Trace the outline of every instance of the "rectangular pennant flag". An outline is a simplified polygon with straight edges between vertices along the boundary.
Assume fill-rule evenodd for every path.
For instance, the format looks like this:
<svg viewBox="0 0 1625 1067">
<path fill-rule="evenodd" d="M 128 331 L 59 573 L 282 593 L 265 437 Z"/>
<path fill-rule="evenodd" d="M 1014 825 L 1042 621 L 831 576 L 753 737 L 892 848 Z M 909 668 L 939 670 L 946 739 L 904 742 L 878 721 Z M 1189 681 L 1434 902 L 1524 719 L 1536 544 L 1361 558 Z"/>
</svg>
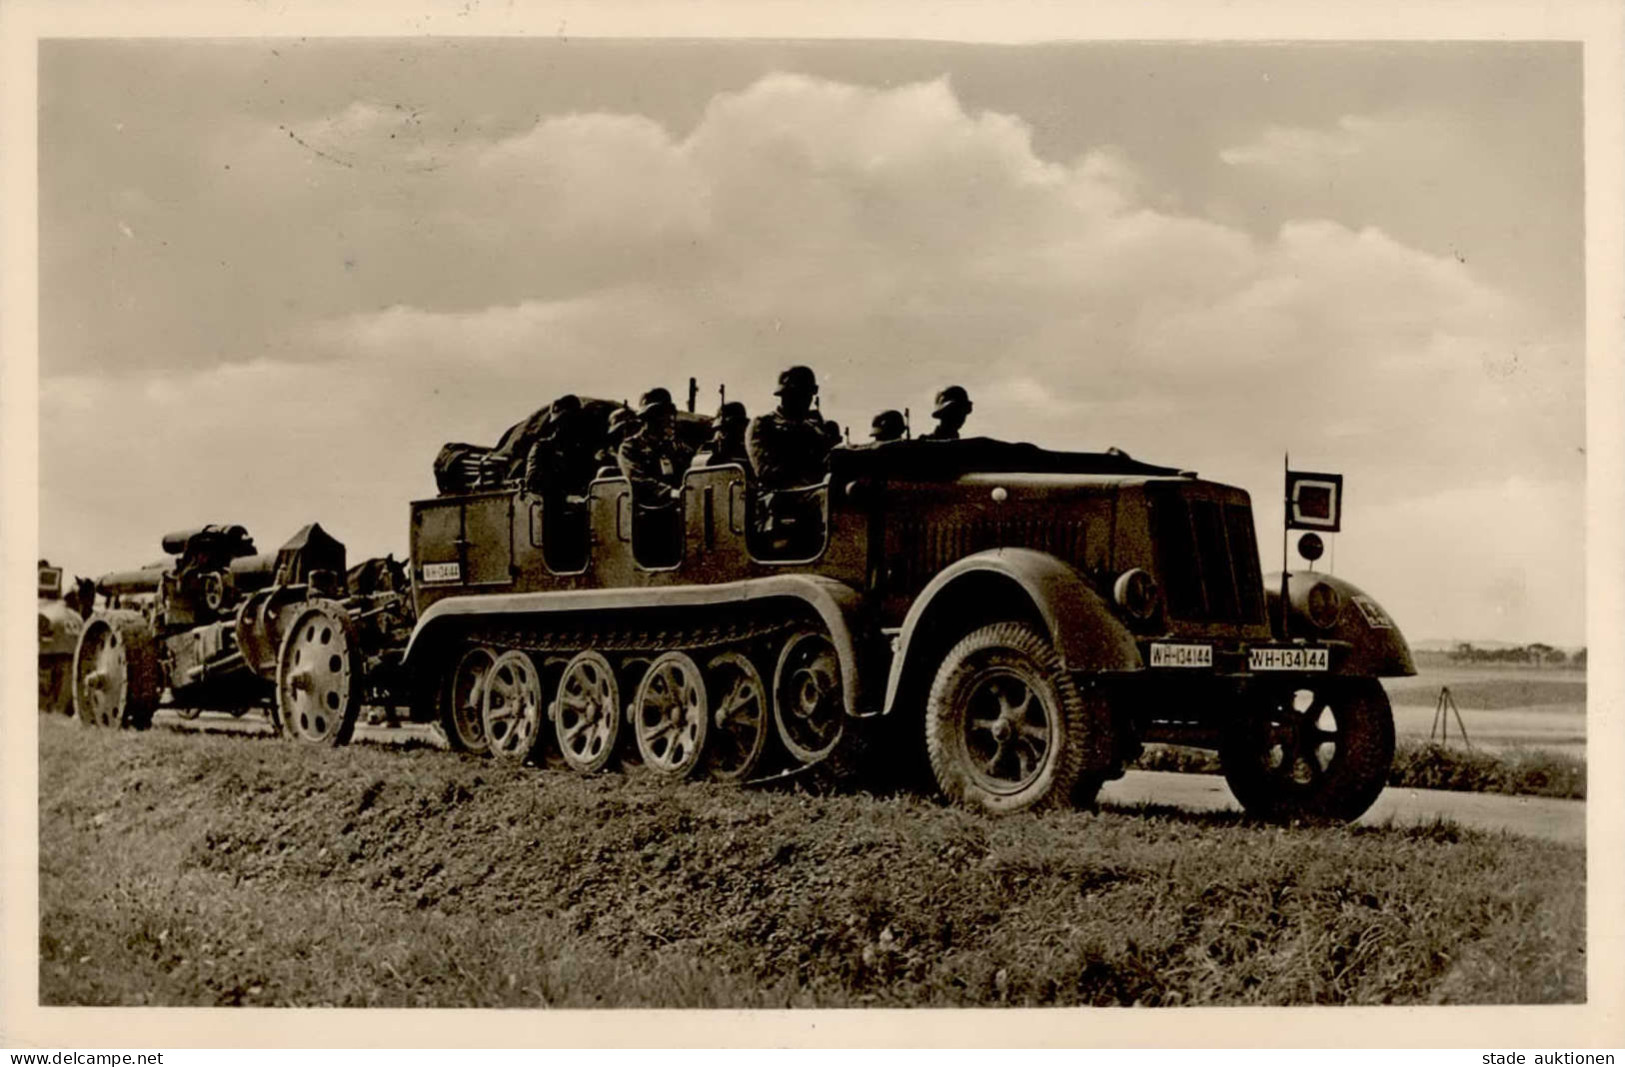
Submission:
<svg viewBox="0 0 1625 1067">
<path fill-rule="evenodd" d="M 1288 470 L 1286 474 L 1286 525 L 1288 529 L 1302 529 L 1335 532 L 1339 531 L 1343 498 L 1343 476 L 1338 474 L 1296 471 Z"/>
</svg>

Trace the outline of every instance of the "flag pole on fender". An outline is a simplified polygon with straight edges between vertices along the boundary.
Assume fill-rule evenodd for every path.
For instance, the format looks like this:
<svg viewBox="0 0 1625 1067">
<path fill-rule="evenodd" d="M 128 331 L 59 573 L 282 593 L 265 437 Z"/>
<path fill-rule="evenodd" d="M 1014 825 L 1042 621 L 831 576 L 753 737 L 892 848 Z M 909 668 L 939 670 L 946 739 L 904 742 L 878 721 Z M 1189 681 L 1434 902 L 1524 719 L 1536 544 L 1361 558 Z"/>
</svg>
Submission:
<svg viewBox="0 0 1625 1067">
<path fill-rule="evenodd" d="M 1283 528 L 1283 559 L 1281 589 L 1282 638 L 1286 638 L 1289 621 L 1287 553 L 1288 531 L 1298 529 L 1335 533 L 1340 530 L 1343 495 L 1343 478 L 1341 474 L 1291 470 L 1289 453 L 1286 458 Z M 1315 554 L 1304 556 L 1311 561 L 1319 555 L 1317 542 Z"/>
<path fill-rule="evenodd" d="M 1289 623 L 1288 582 L 1288 532 L 1291 525 L 1291 481 L 1289 453 L 1283 453 L 1283 515 L 1282 538 L 1282 571 L 1280 592 L 1281 636 L 1283 640 L 1287 639 Z"/>
</svg>

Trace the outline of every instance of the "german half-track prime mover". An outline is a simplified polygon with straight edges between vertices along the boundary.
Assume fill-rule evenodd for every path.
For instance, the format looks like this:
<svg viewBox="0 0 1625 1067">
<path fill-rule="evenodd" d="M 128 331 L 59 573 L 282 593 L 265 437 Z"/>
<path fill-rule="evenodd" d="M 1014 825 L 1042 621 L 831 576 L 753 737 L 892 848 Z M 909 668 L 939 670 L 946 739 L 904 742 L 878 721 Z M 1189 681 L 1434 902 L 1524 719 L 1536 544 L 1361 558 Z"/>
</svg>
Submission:
<svg viewBox="0 0 1625 1067">
<path fill-rule="evenodd" d="M 397 690 L 392 674 L 412 621 L 404 573 L 391 581 L 391 560 L 368 561 L 349 575 L 366 588 L 346 586 L 345 547 L 316 524 L 307 525 L 275 552 L 259 553 L 243 526 L 213 525 L 167 535 L 161 545 L 174 559 L 138 570 L 104 575 L 95 585 L 108 604 L 89 619 L 78 642 L 72 673 L 74 702 L 81 720 L 93 725 L 147 727 L 166 688 L 181 715 L 212 708 L 239 714 L 251 706 L 264 705 L 281 733 L 306 741 L 341 744 L 349 739 L 361 702 L 379 692 Z"/>
<path fill-rule="evenodd" d="M 657 772 L 681 778 L 702 769 L 724 779 L 756 776 L 774 739 L 794 763 L 818 763 L 854 733 L 869 739 L 868 754 L 899 766 L 925 761 L 946 796 L 996 812 L 1089 800 L 1148 740 L 1218 748 L 1229 785 L 1249 811 L 1268 816 L 1357 817 L 1380 793 L 1393 753 L 1393 723 L 1378 677 L 1415 673 L 1404 638 L 1380 606 L 1347 581 L 1310 572 L 1263 576 L 1247 492 L 1117 454 L 1065 453 L 985 439 L 835 449 L 826 481 L 773 504 L 798 515 L 798 536 L 777 536 L 746 470 L 732 463 L 689 470 L 676 512 L 635 503 L 624 478 L 595 479 L 584 499 L 547 499 L 513 488 L 456 493 L 411 504 L 411 574 L 417 621 L 405 661 L 420 695 L 418 717 L 437 717 L 453 747 L 525 759 L 543 744 L 580 772 L 601 770 L 621 746 Z"/>
</svg>

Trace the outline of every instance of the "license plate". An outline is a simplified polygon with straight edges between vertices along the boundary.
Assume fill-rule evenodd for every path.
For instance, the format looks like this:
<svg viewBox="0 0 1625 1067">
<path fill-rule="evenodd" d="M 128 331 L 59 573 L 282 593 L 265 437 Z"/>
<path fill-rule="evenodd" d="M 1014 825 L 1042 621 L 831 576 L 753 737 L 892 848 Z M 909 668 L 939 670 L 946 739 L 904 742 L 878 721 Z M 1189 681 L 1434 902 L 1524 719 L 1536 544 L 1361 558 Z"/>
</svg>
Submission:
<svg viewBox="0 0 1625 1067">
<path fill-rule="evenodd" d="M 1212 655 L 1212 645 L 1178 644 L 1153 642 L 1150 647 L 1150 666 L 1154 668 L 1164 667 L 1179 668 L 1211 668 L 1213 664 Z"/>
<path fill-rule="evenodd" d="M 423 565 L 423 581 L 428 582 L 455 582 L 460 580 L 460 565 L 457 561 L 446 563 L 427 563 Z"/>
<path fill-rule="evenodd" d="M 1255 671 L 1326 671 L 1329 666 L 1329 654 L 1326 648 L 1258 648 L 1249 648 L 1249 669 Z"/>
</svg>

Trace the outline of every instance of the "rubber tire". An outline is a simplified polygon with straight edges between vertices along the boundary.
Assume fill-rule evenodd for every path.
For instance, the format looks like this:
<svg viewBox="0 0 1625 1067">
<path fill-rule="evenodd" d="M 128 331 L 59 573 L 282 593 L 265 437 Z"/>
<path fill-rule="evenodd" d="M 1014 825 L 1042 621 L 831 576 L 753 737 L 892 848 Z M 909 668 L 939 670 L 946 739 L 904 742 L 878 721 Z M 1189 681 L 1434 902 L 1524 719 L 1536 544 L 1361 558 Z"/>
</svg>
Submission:
<svg viewBox="0 0 1625 1067">
<path fill-rule="evenodd" d="M 81 722 L 94 726 L 111 725 L 92 721 L 81 712 L 78 697 L 78 680 L 80 676 L 80 655 L 87 637 L 100 623 L 117 631 L 124 649 L 127 695 L 118 727 L 142 730 L 149 728 L 161 697 L 162 686 L 155 642 L 144 617 L 135 612 L 118 611 L 92 617 L 81 632 L 79 643 L 76 647 L 71 678 L 74 688 L 74 709 Z"/>
<path fill-rule="evenodd" d="M 1078 783 L 1099 751 L 1110 751 L 1110 719 L 1102 700 L 1086 700 L 1049 640 L 1024 623 L 1000 622 L 977 629 L 955 644 L 941 663 L 928 696 L 925 717 L 926 750 L 939 789 L 947 799 L 993 813 L 1008 813 L 1073 804 Z M 1035 780 L 1023 788 L 1006 793 L 993 792 L 978 784 L 967 766 L 970 756 L 963 743 L 965 699 L 991 667 L 1014 671 L 1044 705 L 1052 727 L 1045 763 Z"/>
<path fill-rule="evenodd" d="M 1249 815 L 1274 822 L 1307 821 L 1351 822 L 1369 809 L 1385 787 L 1395 751 L 1395 732 L 1390 702 L 1379 681 L 1371 678 L 1321 678 L 1296 680 L 1285 688 L 1273 687 L 1251 700 L 1221 741 L 1220 763 L 1229 788 Z M 1282 790 L 1281 783 L 1269 773 L 1259 755 L 1268 748 L 1267 729 L 1283 692 L 1288 702 L 1299 689 L 1311 689 L 1330 698 L 1339 738 L 1332 764 L 1315 790 Z"/>
</svg>

